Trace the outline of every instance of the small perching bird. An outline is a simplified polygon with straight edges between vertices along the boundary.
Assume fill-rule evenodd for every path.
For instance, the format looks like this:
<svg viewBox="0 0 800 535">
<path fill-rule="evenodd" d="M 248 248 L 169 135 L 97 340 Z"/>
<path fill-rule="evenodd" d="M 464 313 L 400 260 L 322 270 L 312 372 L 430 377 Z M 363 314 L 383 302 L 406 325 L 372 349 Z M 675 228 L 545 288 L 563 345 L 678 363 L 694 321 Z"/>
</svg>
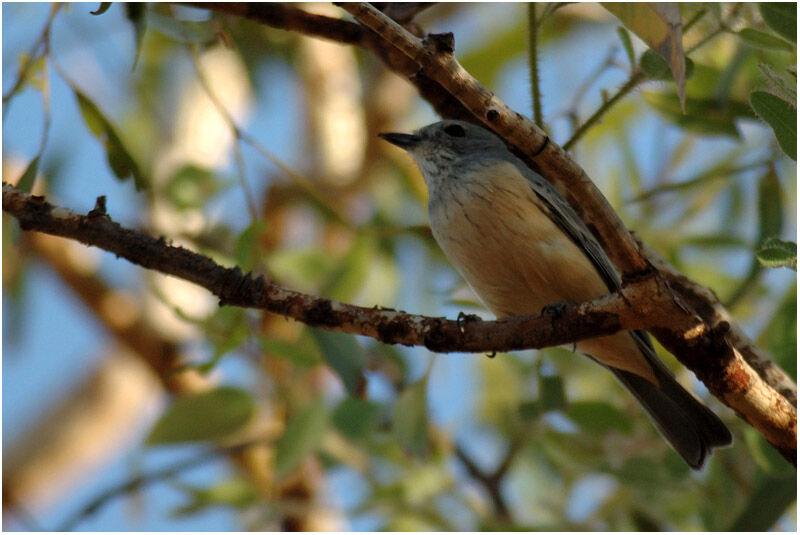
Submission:
<svg viewBox="0 0 800 535">
<path fill-rule="evenodd" d="M 428 209 L 433 235 L 450 261 L 489 309 L 498 317 L 541 313 L 542 308 L 562 302 L 578 305 L 617 290 L 621 283 L 619 274 L 597 241 L 580 218 L 556 189 L 510 152 L 500 138 L 483 128 L 462 121 L 446 120 L 424 127 L 412 134 L 392 133 L 379 134 L 384 139 L 406 150 L 415 160 L 422 172 L 429 191 Z M 718 417 L 683 388 L 656 355 L 647 333 L 643 331 L 623 331 L 616 334 L 577 342 L 576 348 L 611 371 L 643 406 L 665 438 L 692 468 L 700 469 L 713 448 L 728 445 L 733 441 L 730 432 Z"/>
</svg>

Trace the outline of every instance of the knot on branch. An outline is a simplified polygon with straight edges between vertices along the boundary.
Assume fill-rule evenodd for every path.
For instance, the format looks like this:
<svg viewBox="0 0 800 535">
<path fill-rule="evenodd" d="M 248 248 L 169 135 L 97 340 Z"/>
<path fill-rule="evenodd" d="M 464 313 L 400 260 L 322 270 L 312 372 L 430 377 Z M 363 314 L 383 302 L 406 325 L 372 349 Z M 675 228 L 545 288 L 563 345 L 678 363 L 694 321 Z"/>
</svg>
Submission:
<svg viewBox="0 0 800 535">
<path fill-rule="evenodd" d="M 423 45 L 427 48 L 431 49 L 438 54 L 453 55 L 455 48 L 454 35 L 450 32 L 445 33 L 435 34 L 428 34 L 423 41 Z"/>
<path fill-rule="evenodd" d="M 90 218 L 94 218 L 107 216 L 106 201 L 106 196 L 102 195 L 97 197 L 93 209 L 88 212 L 87 215 Z"/>
</svg>

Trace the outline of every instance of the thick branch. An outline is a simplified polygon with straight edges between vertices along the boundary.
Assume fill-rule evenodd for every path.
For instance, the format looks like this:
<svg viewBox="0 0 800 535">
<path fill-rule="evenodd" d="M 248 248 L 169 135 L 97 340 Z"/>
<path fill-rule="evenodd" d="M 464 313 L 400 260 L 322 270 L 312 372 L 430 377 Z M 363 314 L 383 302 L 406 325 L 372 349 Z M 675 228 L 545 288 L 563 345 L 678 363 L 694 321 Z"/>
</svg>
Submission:
<svg viewBox="0 0 800 535">
<path fill-rule="evenodd" d="M 510 143 L 549 180 L 556 186 L 587 223 L 593 224 L 593 230 L 600 238 L 613 262 L 626 276 L 648 270 L 648 264 L 640 255 L 634 241 L 607 201 L 580 167 L 533 122 L 510 108 L 460 66 L 453 54 L 454 48 L 452 34 L 430 35 L 424 39 L 420 39 L 367 3 L 344 3 L 339 6 L 352 14 L 358 21 L 379 35 L 390 45 L 418 64 L 423 74 L 443 87 L 476 117 Z"/>
<path fill-rule="evenodd" d="M 668 340 L 675 339 L 663 326 L 667 321 L 684 335 L 678 347 L 667 345 L 715 394 L 758 430 L 790 461 L 796 462 L 796 409 L 760 378 L 725 340 L 728 324 L 724 323 L 713 330 L 693 315 L 683 313 L 681 306 L 660 277 L 649 277 L 627 284 L 618 292 L 578 306 L 555 307 L 539 316 L 518 316 L 495 321 L 451 320 L 421 316 L 385 309 L 360 307 L 296 292 L 242 273 L 238 268 L 223 268 L 206 257 L 139 232 L 121 227 L 106 215 L 101 201 L 85 216 L 49 204 L 42 197 L 32 196 L 4 183 L 3 188 L 3 210 L 17 218 L 23 230 L 34 230 L 69 238 L 109 251 L 136 264 L 187 280 L 204 287 L 219 297 L 221 304 L 263 309 L 317 327 L 371 337 L 388 344 L 421 345 L 438 352 L 473 352 L 506 351 L 562 345 L 623 330 L 648 329 Z"/>
<path fill-rule="evenodd" d="M 262 309 L 317 327 L 371 337 L 388 344 L 423 345 L 435 351 L 485 352 L 518 350 L 562 345 L 627 329 L 648 328 L 658 315 L 653 313 L 653 305 L 666 295 L 648 280 L 629 285 L 620 292 L 579 306 L 565 306 L 539 316 L 523 316 L 494 321 L 465 320 L 459 321 L 408 314 L 389 309 L 360 307 L 297 292 L 259 278 L 255 279 L 236 268 L 221 267 L 207 257 L 180 247 L 171 246 L 162 238 L 157 239 L 138 231 L 127 229 L 112 221 L 100 205 L 84 216 L 50 204 L 41 197 L 31 195 L 3 183 L 3 210 L 17 218 L 23 230 L 34 230 L 71 239 L 109 251 L 138 265 L 198 284 L 219 297 L 221 304 Z"/>
</svg>

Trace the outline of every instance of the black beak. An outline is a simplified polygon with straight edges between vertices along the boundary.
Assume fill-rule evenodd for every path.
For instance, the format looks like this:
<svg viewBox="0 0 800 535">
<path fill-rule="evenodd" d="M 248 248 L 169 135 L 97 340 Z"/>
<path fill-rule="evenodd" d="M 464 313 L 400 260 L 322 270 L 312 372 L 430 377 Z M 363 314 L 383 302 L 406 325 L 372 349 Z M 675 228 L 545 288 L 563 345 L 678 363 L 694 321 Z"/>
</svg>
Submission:
<svg viewBox="0 0 800 535">
<path fill-rule="evenodd" d="M 411 149 L 418 145 L 421 141 L 421 137 L 417 135 L 400 133 L 379 133 L 378 136 L 391 143 L 405 150 Z"/>
</svg>

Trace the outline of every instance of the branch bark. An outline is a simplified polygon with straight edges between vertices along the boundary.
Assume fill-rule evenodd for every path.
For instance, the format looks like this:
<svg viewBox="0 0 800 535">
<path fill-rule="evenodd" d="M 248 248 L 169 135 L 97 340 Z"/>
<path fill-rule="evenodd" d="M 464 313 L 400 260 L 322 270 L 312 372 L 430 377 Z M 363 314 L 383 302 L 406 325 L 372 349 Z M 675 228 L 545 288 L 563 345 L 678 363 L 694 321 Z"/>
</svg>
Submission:
<svg viewBox="0 0 800 535">
<path fill-rule="evenodd" d="M 3 183 L 3 210 L 17 218 L 23 230 L 34 230 L 68 238 L 109 251 L 138 265 L 187 280 L 207 289 L 220 298 L 220 304 L 262 309 L 288 317 L 315 327 L 368 336 L 388 344 L 421 345 L 438 352 L 481 352 L 518 350 L 562 345 L 623 330 L 648 329 L 659 334 L 663 322 L 681 320 L 679 327 L 685 336 L 678 358 L 702 379 L 711 391 L 753 426 L 791 462 L 796 458 L 796 412 L 793 406 L 759 377 L 726 342 L 727 322 L 712 329 L 694 316 L 685 314 L 680 303 L 659 275 L 627 283 L 618 292 L 578 306 L 553 307 L 536 316 L 518 316 L 495 321 L 453 320 L 415 315 L 388 309 L 362 307 L 297 292 L 243 273 L 237 268 L 224 268 L 204 256 L 133 230 L 124 228 L 107 217 L 102 199 L 86 216 L 49 204 L 43 197 L 33 196 Z"/>
</svg>

